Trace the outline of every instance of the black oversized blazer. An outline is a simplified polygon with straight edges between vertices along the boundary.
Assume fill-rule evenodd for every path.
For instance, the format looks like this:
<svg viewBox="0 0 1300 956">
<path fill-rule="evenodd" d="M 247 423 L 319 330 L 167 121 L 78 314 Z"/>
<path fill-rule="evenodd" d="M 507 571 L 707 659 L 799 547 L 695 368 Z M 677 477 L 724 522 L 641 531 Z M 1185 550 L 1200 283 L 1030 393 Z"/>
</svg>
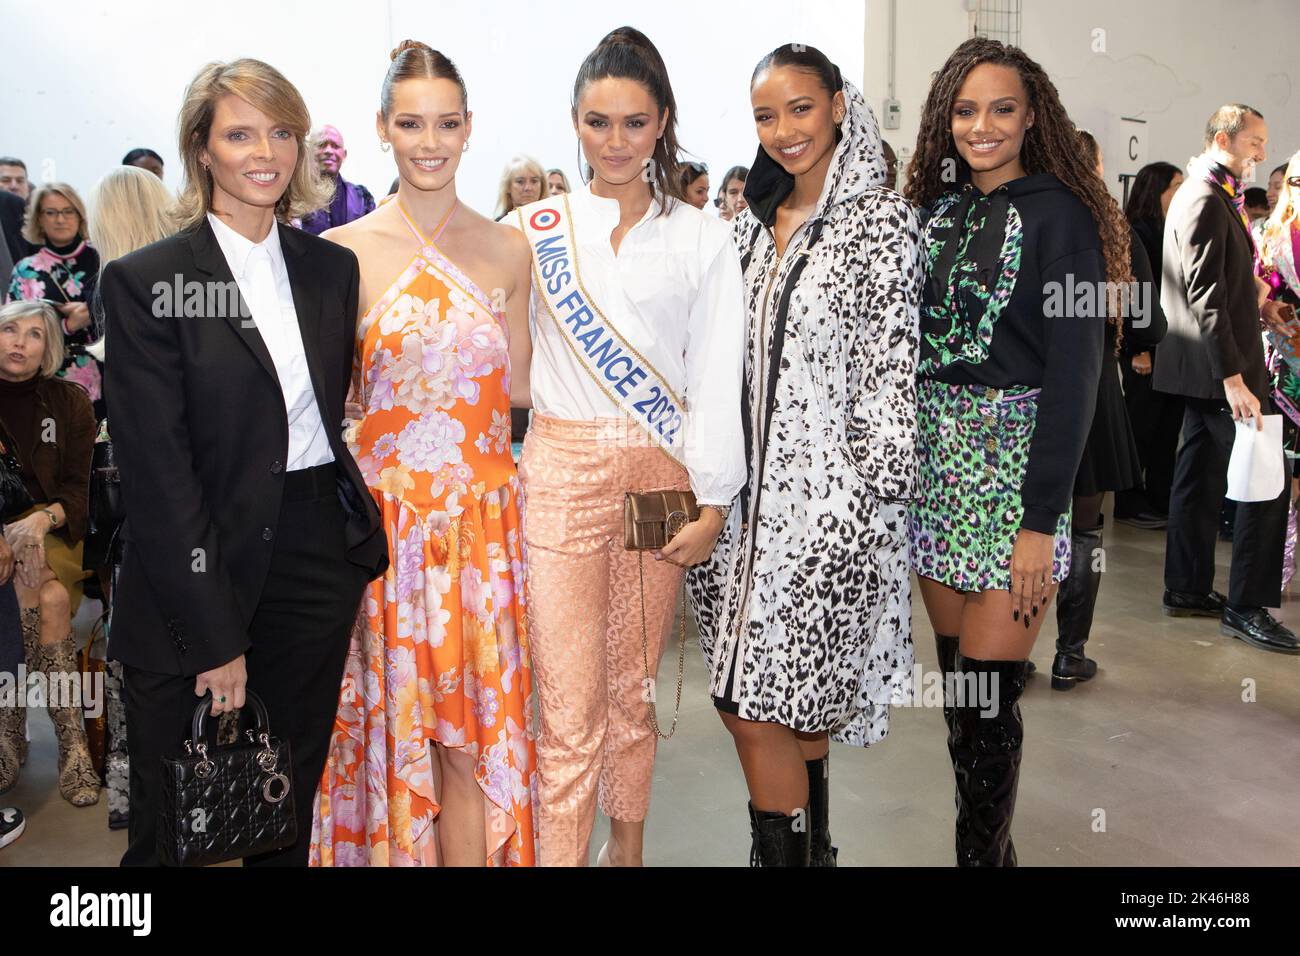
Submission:
<svg viewBox="0 0 1300 956">
<path fill-rule="evenodd" d="M 1203 399 L 1224 399 L 1223 379 L 1240 373 L 1245 384 L 1267 408 L 1268 383 L 1254 270 L 1255 250 L 1253 240 L 1222 187 L 1190 177 L 1179 187 L 1171 201 L 1163 233 L 1163 279 L 1161 285 L 1161 305 L 1168 322 L 1168 332 L 1159 346 L 1152 385 L 1158 391 Z"/>
<path fill-rule="evenodd" d="M 108 264 L 101 285 L 110 355 L 106 361 L 105 393 L 127 516 L 123 563 L 114 596 L 109 655 L 129 665 L 163 674 L 194 675 L 233 660 L 250 647 L 248 628 L 262 595 L 277 531 L 288 450 L 288 425 L 283 396 L 270 355 L 258 331 L 224 293 L 238 288 L 209 222 L 202 223 Z M 387 568 L 387 546 L 379 514 L 340 432 L 353 360 L 359 284 L 357 261 L 351 250 L 284 225 L 277 225 L 314 391 L 340 473 L 338 491 L 348 515 L 346 558 L 375 578 Z M 190 283 L 205 294 L 186 303 L 171 300 Z"/>
</svg>

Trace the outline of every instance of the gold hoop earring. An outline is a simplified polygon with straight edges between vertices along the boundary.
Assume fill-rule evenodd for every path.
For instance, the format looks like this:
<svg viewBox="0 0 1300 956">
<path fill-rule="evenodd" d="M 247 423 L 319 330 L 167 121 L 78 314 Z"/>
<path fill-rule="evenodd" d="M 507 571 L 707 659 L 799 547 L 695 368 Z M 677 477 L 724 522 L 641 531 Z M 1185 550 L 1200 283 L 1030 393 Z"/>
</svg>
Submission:
<svg viewBox="0 0 1300 956">
<path fill-rule="evenodd" d="M 382 152 L 387 152 L 391 149 L 391 144 L 387 141 L 380 139 L 380 148 Z"/>
</svg>

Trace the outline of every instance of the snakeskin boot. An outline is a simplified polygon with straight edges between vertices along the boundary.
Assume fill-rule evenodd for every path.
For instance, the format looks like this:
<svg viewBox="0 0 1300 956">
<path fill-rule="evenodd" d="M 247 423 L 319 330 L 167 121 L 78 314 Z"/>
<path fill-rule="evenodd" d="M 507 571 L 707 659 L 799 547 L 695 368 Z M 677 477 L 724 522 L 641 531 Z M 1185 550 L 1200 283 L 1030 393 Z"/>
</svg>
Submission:
<svg viewBox="0 0 1300 956">
<path fill-rule="evenodd" d="M 16 698 L 11 704 L 0 703 L 0 795 L 12 788 L 18 781 L 21 763 L 21 744 L 23 740 L 23 715 L 26 709 L 19 707 Z M 19 688 L 15 688 L 15 699 Z"/>
<path fill-rule="evenodd" d="M 38 658 L 40 611 L 38 607 L 20 610 L 20 620 L 24 649 L 24 659 L 29 677 L 36 669 Z M 28 753 L 27 712 L 29 708 L 24 707 L 19 719 L 20 729 L 18 741 L 19 763 L 25 765 Z"/>
<path fill-rule="evenodd" d="M 55 695 L 67 687 L 67 675 L 75 675 L 80 678 L 80 668 L 72 638 L 70 634 L 57 644 L 43 645 L 37 640 L 37 657 L 32 666 L 46 675 L 49 698 L 46 703 L 56 734 L 59 756 L 59 790 L 64 799 L 75 806 L 84 807 L 97 803 L 100 795 L 101 782 L 93 767 L 85 733 L 83 709 L 78 702 L 56 707 Z M 32 619 L 33 629 L 39 631 L 40 609 L 32 609 L 35 615 L 29 619 L 30 611 L 23 611 L 24 636 Z"/>
</svg>

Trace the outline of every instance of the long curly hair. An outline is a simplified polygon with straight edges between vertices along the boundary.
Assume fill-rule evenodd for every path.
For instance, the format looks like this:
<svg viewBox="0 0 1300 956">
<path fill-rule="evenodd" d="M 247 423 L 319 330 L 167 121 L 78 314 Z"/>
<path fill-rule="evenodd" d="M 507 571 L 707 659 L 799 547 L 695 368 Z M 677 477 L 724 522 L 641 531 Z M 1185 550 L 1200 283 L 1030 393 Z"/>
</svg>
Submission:
<svg viewBox="0 0 1300 956">
<path fill-rule="evenodd" d="M 1104 251 L 1108 282 L 1127 284 L 1133 281 L 1130 257 L 1130 227 L 1119 206 L 1095 171 L 1096 156 L 1081 148 L 1076 128 L 1060 101 L 1058 91 L 1042 67 L 1020 49 L 988 38 L 967 39 L 952 53 L 932 83 L 922 115 L 916 149 L 909 163 L 905 196 L 919 207 L 928 208 L 953 185 L 943 177 L 945 170 L 970 168 L 957 151 L 951 132 L 952 105 L 971 70 L 985 63 L 1009 66 L 1017 70 L 1035 117 L 1033 126 L 1026 130 L 1020 157 L 1026 174 L 1051 173 L 1086 205 L 1096 223 Z M 1111 305 L 1111 320 L 1119 325 L 1118 310 Z"/>
</svg>

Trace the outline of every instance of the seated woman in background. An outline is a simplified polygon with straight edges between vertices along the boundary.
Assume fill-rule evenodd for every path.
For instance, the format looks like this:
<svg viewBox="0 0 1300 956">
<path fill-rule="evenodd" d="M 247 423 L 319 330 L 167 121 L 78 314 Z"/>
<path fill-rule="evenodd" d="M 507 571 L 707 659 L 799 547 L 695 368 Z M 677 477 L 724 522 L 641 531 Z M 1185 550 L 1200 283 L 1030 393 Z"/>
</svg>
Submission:
<svg viewBox="0 0 1300 956">
<path fill-rule="evenodd" d="M 526 155 L 520 154 L 511 159 L 504 170 L 499 187 L 496 221 L 501 221 L 516 208 L 541 199 L 547 186 L 547 173 L 538 161 Z"/>
<path fill-rule="evenodd" d="M 28 671 L 45 674 L 53 686 L 68 686 L 68 679 L 57 676 L 79 671 L 70 625 L 82 597 L 82 546 L 87 520 L 86 504 L 95 421 L 90 402 L 83 390 L 55 377 L 62 364 L 64 351 L 57 310 L 43 301 L 17 301 L 0 308 L 0 414 L 5 446 L 18 460 L 24 485 L 34 504 L 4 528 L 4 538 L 16 559 L 15 587 L 21 611 L 21 623 Z M 47 705 L 58 738 L 60 795 L 77 807 L 97 803 L 101 786 L 89 755 L 80 702 L 64 707 L 51 698 Z M 0 710 L 0 735 L 21 742 L 24 729 L 17 708 Z"/>
<path fill-rule="evenodd" d="M 89 306 L 99 274 L 99 255 L 87 241 L 88 223 L 84 204 L 78 193 L 65 183 L 53 182 L 40 187 L 31 197 L 22 236 L 40 249 L 15 264 L 9 290 L 10 299 L 46 300 L 60 313 L 63 365 L 58 374 L 82 386 L 96 405 L 96 414 L 102 415 L 101 368 L 83 349 L 95 340 Z"/>
</svg>

